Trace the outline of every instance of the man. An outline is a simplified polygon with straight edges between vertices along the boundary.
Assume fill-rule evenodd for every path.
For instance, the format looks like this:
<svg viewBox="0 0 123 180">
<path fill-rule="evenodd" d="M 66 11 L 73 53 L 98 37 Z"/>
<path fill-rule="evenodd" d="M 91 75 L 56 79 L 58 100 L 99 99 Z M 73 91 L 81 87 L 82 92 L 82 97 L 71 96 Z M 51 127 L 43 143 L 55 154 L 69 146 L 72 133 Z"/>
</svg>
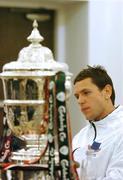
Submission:
<svg viewBox="0 0 123 180">
<path fill-rule="evenodd" d="M 123 180 L 123 107 L 121 106 L 115 107 L 114 103 L 115 99 L 115 93 L 112 81 L 104 68 L 100 66 L 93 67 L 89 66 L 87 68 L 82 70 L 77 76 L 74 81 L 74 93 L 80 107 L 81 112 L 83 113 L 88 121 L 88 125 L 81 130 L 73 139 L 73 153 L 75 161 L 79 162 L 80 165 L 78 169 L 77 168 L 80 180 Z"/>
</svg>

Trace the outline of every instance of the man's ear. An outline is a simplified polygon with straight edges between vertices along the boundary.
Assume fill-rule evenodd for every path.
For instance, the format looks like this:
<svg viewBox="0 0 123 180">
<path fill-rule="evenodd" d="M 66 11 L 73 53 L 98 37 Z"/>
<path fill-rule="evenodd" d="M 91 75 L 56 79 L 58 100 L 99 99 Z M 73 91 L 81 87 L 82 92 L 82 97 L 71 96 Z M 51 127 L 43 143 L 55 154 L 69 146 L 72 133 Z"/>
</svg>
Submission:
<svg viewBox="0 0 123 180">
<path fill-rule="evenodd" d="M 104 89 L 104 93 L 105 99 L 110 99 L 110 98 L 112 94 L 112 88 L 110 84 L 108 84 L 104 87 L 103 91 Z"/>
</svg>

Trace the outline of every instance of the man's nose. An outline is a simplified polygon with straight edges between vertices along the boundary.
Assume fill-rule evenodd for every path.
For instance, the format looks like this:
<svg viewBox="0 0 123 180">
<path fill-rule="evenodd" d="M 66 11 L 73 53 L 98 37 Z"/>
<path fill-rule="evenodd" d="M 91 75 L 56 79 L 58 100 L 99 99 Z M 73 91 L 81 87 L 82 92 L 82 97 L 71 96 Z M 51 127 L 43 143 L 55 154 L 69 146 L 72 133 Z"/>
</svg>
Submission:
<svg viewBox="0 0 123 180">
<path fill-rule="evenodd" d="M 79 95 L 78 100 L 78 101 L 79 104 L 83 104 L 85 102 L 85 98 L 81 95 Z"/>
</svg>

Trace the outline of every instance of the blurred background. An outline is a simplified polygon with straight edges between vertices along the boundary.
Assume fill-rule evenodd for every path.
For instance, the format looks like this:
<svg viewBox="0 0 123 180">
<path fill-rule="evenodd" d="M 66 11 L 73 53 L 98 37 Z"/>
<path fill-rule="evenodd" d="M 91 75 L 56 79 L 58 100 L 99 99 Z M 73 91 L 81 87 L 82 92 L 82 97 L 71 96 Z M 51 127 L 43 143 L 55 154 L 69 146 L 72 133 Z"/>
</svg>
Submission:
<svg viewBox="0 0 123 180">
<path fill-rule="evenodd" d="M 49 47 L 52 51 L 54 55 L 54 60 L 61 62 L 66 62 L 69 66 L 69 71 L 74 74 L 72 80 L 78 72 L 84 67 L 88 64 L 91 65 L 95 65 L 99 64 L 105 67 L 111 76 L 113 80 L 116 91 L 116 105 L 123 104 L 123 81 L 122 83 L 123 75 L 123 0 L 102 0 L 98 1 L 94 0 L 89 1 L 75 0 L 20 0 L 0 0 L 0 71 L 2 71 L 2 67 L 4 64 L 17 59 L 19 51 L 24 47 L 29 45 L 29 43 L 26 39 L 30 34 L 32 30 L 32 23 L 34 19 L 37 19 L 39 26 L 39 30 L 41 34 L 44 38 L 43 45 Z M 86 122 L 83 116 L 80 112 L 77 103 L 72 93 L 69 103 L 69 108 L 71 120 L 72 136 L 74 136 L 86 123 Z M 2 83 L 0 81 L 0 99 L 3 99 Z M 0 125 L 2 130 L 2 121 L 3 113 L 1 107 L 0 120 Z"/>
</svg>

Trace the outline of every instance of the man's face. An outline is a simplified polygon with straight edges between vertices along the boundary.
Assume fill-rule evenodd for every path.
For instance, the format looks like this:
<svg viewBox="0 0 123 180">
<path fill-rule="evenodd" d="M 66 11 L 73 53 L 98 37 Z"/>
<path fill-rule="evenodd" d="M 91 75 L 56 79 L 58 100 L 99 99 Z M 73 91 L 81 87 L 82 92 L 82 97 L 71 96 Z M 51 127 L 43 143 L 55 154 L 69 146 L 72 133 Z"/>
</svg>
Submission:
<svg viewBox="0 0 123 180">
<path fill-rule="evenodd" d="M 105 88 L 102 90 L 101 90 L 92 82 L 91 78 L 87 78 L 78 82 L 74 85 L 74 93 L 80 107 L 80 109 L 88 120 L 96 120 L 94 121 L 101 119 L 106 116 L 109 113 L 110 109 L 110 105 L 109 107 L 107 98 L 108 96 L 110 100 L 109 94 L 108 90 Z M 111 100 L 110 101 L 111 103 Z"/>
</svg>

